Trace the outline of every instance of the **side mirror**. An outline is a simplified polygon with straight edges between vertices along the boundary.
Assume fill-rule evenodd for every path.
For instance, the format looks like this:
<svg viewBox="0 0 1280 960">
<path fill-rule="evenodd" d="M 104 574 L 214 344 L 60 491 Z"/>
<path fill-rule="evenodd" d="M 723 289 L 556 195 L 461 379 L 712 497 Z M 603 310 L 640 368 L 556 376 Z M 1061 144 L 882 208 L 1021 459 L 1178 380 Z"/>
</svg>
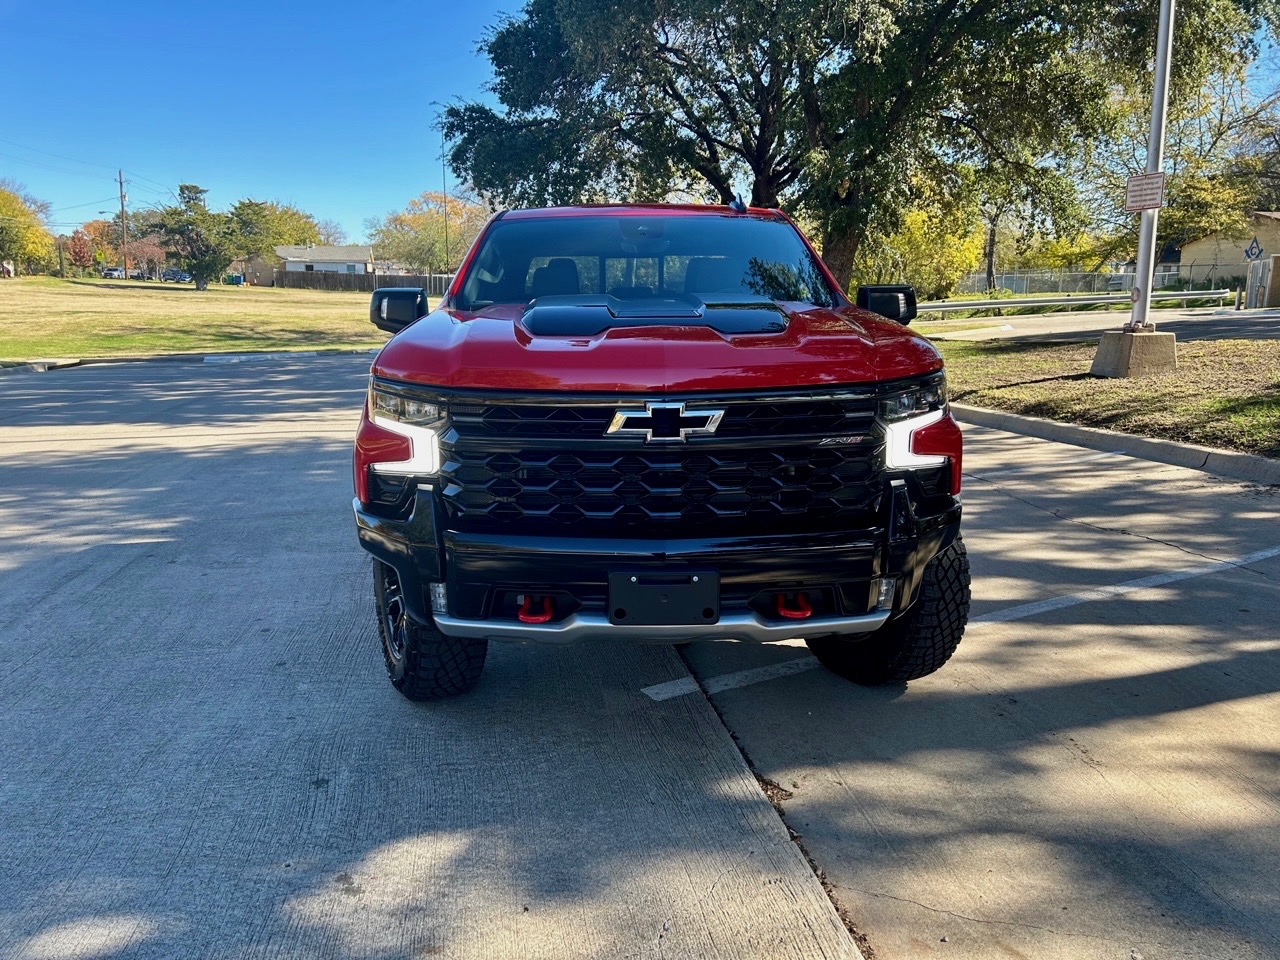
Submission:
<svg viewBox="0 0 1280 960">
<path fill-rule="evenodd" d="M 394 287 L 376 289 L 372 296 L 370 311 L 370 321 L 380 329 L 394 334 L 410 325 L 428 313 L 426 290 L 421 288 Z"/>
<path fill-rule="evenodd" d="M 862 285 L 857 289 L 856 306 L 907 326 L 917 315 L 917 300 L 914 288 L 910 285 Z"/>
</svg>

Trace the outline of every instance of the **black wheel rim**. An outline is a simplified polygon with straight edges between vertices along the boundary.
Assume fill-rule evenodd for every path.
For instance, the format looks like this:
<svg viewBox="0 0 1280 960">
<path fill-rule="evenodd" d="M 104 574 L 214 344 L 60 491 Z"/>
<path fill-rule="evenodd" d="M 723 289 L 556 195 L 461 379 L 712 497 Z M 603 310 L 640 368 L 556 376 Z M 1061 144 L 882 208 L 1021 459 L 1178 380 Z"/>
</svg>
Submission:
<svg viewBox="0 0 1280 960">
<path fill-rule="evenodd" d="M 398 662 L 403 658 L 406 644 L 407 616 L 402 590 L 394 569 L 384 564 L 382 566 L 383 622 L 383 636 L 389 655 Z"/>
</svg>

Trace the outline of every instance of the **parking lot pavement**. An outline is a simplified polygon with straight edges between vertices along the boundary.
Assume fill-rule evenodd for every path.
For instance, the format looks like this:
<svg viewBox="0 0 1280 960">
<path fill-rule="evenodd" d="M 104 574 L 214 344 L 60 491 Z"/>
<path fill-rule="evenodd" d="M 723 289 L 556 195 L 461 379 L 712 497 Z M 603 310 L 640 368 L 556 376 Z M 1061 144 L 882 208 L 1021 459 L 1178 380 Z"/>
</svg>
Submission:
<svg viewBox="0 0 1280 960">
<path fill-rule="evenodd" d="M 485 679 L 473 694 L 434 705 L 409 705 L 385 683 L 373 632 L 368 570 L 350 527 L 348 450 L 367 360 L 346 357 L 209 367 L 175 364 L 89 368 L 0 380 L 0 957 L 58 957 L 856 957 L 858 950 L 740 754 L 783 789 L 772 796 L 878 958 L 1280 958 L 1280 749 L 1280 495 L 1184 470 L 974 427 L 967 432 L 966 537 L 975 573 L 974 623 L 952 664 L 905 689 L 858 689 L 815 668 L 802 645 L 560 650 L 494 645 Z"/>
<path fill-rule="evenodd" d="M 686 656 L 708 690 L 778 664 L 778 677 L 712 693 L 712 699 L 757 771 L 789 791 L 784 815 L 882 958 L 1280 958 L 1280 749 L 1280 492 L 1216 480 L 1196 472 L 980 428 L 967 429 L 966 540 L 974 572 L 974 620 L 953 661 L 932 677 L 898 689 L 857 689 L 816 668 L 800 646 L 764 649 L 712 642 L 688 648 Z"/>
<path fill-rule="evenodd" d="M 374 638 L 368 563 L 357 548 L 350 513 L 349 447 L 368 358 L 346 357 L 216 368 L 166 364 L 102 367 L 6 378 L 0 386 L 0 956 L 7 958 L 371 958 L 858 957 L 855 944 L 706 700 L 686 697 L 657 705 L 638 688 L 688 674 L 670 649 L 613 647 L 599 653 L 495 647 L 484 682 L 472 695 L 433 705 L 410 705 L 387 685 Z"/>
</svg>

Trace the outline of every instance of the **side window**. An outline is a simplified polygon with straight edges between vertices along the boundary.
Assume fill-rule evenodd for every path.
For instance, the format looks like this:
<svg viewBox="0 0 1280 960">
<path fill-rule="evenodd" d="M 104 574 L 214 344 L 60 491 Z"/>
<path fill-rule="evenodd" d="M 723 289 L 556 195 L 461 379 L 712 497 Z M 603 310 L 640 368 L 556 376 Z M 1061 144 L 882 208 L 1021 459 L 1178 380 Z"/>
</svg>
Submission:
<svg viewBox="0 0 1280 960">
<path fill-rule="evenodd" d="M 523 294 L 523 290 L 515 291 L 507 289 L 521 280 L 518 273 L 512 275 L 508 273 L 497 245 L 486 244 L 481 250 L 475 263 L 467 276 L 461 299 L 473 309 L 481 309 L 499 300 L 516 300 Z"/>
</svg>

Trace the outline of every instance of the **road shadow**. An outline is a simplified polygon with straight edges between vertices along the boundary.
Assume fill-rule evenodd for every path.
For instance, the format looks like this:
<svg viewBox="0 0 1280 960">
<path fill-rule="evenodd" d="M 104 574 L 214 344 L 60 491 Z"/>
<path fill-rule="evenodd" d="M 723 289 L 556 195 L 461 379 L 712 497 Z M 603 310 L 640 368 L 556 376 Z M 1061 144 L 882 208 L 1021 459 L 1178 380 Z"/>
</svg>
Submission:
<svg viewBox="0 0 1280 960">
<path fill-rule="evenodd" d="M 253 359 L 240 363 L 183 361 L 103 364 L 37 374 L 11 375 L 0 379 L 0 425 L 39 427 L 61 426 L 91 428 L 115 425 L 205 425 L 252 420 L 259 417 L 300 418 L 351 411 L 358 415 L 362 392 L 366 389 L 372 353 L 312 357 Z"/>
<path fill-rule="evenodd" d="M 375 638 L 369 562 L 356 545 L 350 510 L 350 440 L 329 430 L 336 411 L 358 407 L 363 371 L 354 360 L 344 367 L 301 362 L 285 369 L 212 371 L 212 383 L 177 370 L 140 381 L 87 371 L 80 395 L 53 377 L 20 389 L 24 412 L 0 430 L 0 442 L 31 426 L 83 428 L 100 445 L 26 445 L 0 463 L 0 849 L 0 956 L 360 958 L 713 955 L 738 942 L 781 957 L 853 956 L 847 936 L 705 699 L 653 704 L 639 688 L 684 675 L 671 649 L 617 645 L 584 651 L 494 646 L 485 678 L 471 695 L 432 704 L 410 704 L 388 686 Z M 300 429 L 319 411 L 319 428 L 279 433 L 253 419 L 260 410 L 285 411 Z"/>
<path fill-rule="evenodd" d="M 1280 770 L 1275 743 L 1280 731 L 1280 641 L 1273 612 L 1280 600 L 1280 556 L 1135 593 L 1081 603 L 1013 622 L 972 622 L 954 659 L 933 677 L 890 689 L 862 689 L 819 669 L 717 694 L 712 699 L 759 771 L 793 794 L 782 803 L 788 821 L 835 886 L 837 896 L 886 955 L 925 956 L 949 933 L 953 955 L 1106 956 L 1133 948 L 1152 956 L 1280 956 L 1280 895 L 1269 879 L 1280 852 Z M 966 536 L 975 582 L 974 618 L 1021 604 L 1190 568 L 1280 545 L 1276 493 L 1171 469 L 1157 480 L 1126 458 L 1062 462 L 1089 452 L 985 431 L 970 439 L 966 490 Z M 725 642 L 690 646 L 685 654 L 702 678 L 796 659 L 804 648 L 759 648 Z"/>
</svg>

